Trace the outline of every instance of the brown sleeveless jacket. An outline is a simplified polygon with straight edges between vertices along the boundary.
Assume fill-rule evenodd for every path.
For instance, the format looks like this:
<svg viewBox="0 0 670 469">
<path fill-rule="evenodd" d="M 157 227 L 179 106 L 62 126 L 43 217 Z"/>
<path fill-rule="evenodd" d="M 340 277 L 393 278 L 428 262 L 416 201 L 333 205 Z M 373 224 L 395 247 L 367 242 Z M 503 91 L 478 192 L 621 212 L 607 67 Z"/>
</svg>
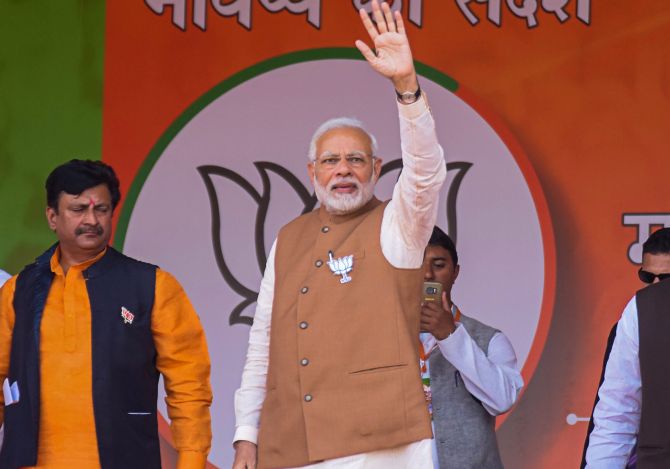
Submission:
<svg viewBox="0 0 670 469">
<path fill-rule="evenodd" d="M 670 469 L 670 309 L 670 280 L 666 280 L 640 290 L 636 296 L 639 327 L 639 356 L 642 392 L 642 402 L 637 454 L 638 458 L 637 467 L 641 469 Z"/>
<path fill-rule="evenodd" d="M 374 199 L 359 211 L 343 216 L 330 216 L 323 208 L 302 216 L 282 228 L 276 245 L 274 302 L 272 311 L 267 394 L 261 411 L 259 442 L 259 468 L 299 466 L 323 460 L 398 446 L 431 437 L 431 429 L 420 378 L 417 347 L 419 332 L 420 297 L 422 280 L 421 269 L 398 269 L 389 264 L 381 251 L 380 230 L 385 205 Z M 328 265 L 330 251 L 335 259 L 353 254 L 353 265 L 348 283 L 340 283 L 341 275 L 334 275 Z"/>
</svg>

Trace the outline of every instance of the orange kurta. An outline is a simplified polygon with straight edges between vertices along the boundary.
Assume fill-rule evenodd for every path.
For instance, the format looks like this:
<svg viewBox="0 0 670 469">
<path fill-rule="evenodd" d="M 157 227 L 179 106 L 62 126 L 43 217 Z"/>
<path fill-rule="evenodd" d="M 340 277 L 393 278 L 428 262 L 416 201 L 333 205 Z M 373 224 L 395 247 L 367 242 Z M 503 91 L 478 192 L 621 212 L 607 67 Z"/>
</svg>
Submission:
<svg viewBox="0 0 670 469">
<path fill-rule="evenodd" d="M 100 467 L 93 409 L 92 384 L 91 309 L 85 282 L 82 272 L 101 258 L 104 252 L 89 261 L 71 267 L 65 275 L 59 263 L 59 249 L 51 259 L 51 269 L 55 274 L 47 300 L 41 324 L 40 355 L 41 401 L 38 458 L 38 468 L 60 469 Z M 172 421 L 173 436 L 179 455 L 179 468 L 200 468 L 204 467 L 211 440 L 209 408 L 211 401 L 211 390 L 209 384 L 209 360 L 204 333 L 197 316 L 180 285 L 169 273 L 158 269 L 156 275 L 156 286 L 154 308 L 152 312 L 152 330 L 157 351 L 157 367 L 164 377 L 168 398 L 168 414 Z M 7 376 L 14 318 L 13 299 L 16 281 L 16 275 L 4 285 L 0 307 L 0 383 Z M 0 420 L 3 416 L 4 404 L 0 410 Z M 4 402 L 0 392 L 0 402 Z"/>
</svg>

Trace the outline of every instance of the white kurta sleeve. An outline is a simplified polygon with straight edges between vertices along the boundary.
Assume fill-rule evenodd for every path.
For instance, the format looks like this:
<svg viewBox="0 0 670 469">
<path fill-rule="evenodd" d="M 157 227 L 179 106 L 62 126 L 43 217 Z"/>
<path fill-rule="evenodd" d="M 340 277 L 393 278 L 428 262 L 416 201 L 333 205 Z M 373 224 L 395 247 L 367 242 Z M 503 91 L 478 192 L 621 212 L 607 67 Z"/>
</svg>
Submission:
<svg viewBox="0 0 670 469">
<path fill-rule="evenodd" d="M 512 345 L 508 338 L 501 332 L 497 332 L 490 340 L 487 355 L 474 341 L 463 326 L 459 325 L 455 331 L 447 338 L 438 342 L 439 349 L 443 356 L 458 370 L 468 392 L 481 401 L 485 409 L 492 415 L 498 415 L 509 410 L 514 404 L 524 383 L 517 366 L 517 359 Z"/>
<path fill-rule="evenodd" d="M 258 430 L 261 409 L 266 395 L 266 379 L 268 367 L 271 319 L 274 290 L 274 282 L 275 274 L 274 263 L 276 243 L 276 239 L 269 253 L 264 275 L 261 284 L 253 324 L 250 330 L 248 350 L 240 387 L 235 393 L 234 402 L 236 421 L 236 428 L 234 441 L 245 440 L 257 444 Z"/>
<path fill-rule="evenodd" d="M 639 361 L 639 344 L 637 306 L 635 296 L 627 305 L 617 326 L 617 330 L 605 371 L 604 379 L 598 393 L 599 400 L 593 412 L 594 428 L 590 436 L 586 455 L 587 469 L 597 469 L 625 468 L 635 443 L 639 427 L 641 406 L 641 381 Z"/>
<path fill-rule="evenodd" d="M 380 240 L 383 254 L 395 268 L 418 268 L 422 263 L 424 250 L 430 237 L 437 215 L 439 193 L 446 176 L 446 167 L 442 149 L 437 140 L 434 119 L 424 97 L 409 105 L 398 104 L 399 112 L 403 169 L 394 189 L 392 198 L 386 208 L 383 216 Z"/>
</svg>

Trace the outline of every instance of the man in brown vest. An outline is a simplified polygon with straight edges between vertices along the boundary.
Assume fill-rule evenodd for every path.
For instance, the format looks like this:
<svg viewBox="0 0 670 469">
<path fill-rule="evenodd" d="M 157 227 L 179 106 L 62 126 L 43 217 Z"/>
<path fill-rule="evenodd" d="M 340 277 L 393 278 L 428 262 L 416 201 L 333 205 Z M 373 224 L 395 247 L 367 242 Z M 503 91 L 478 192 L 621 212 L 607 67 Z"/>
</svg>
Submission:
<svg viewBox="0 0 670 469">
<path fill-rule="evenodd" d="M 430 424 L 419 374 L 417 343 L 419 327 L 423 251 L 435 223 L 439 190 L 447 174 L 442 150 L 436 138 L 434 121 L 418 83 L 401 16 L 373 0 L 372 5 L 376 26 L 362 9 L 360 16 L 374 44 L 375 53 L 360 40 L 355 43 L 374 70 L 391 80 L 397 95 L 404 167 L 390 201 L 384 204 L 372 196 L 382 166 L 376 151 L 376 141 L 357 120 L 347 118 L 331 119 L 317 128 L 310 145 L 308 171 L 321 207 L 283 226 L 271 250 L 260 289 L 241 386 L 235 396 L 236 425 L 234 469 L 306 467 L 324 469 L 333 467 L 359 469 L 432 468 Z"/>
<path fill-rule="evenodd" d="M 610 353 L 606 360 L 604 375 L 593 414 L 593 431 L 589 434 L 585 460 L 587 469 L 604 469 L 628 467 L 630 454 L 637 442 L 637 462 L 635 467 L 639 469 L 658 469 L 670 467 L 670 406 L 668 399 L 670 395 L 670 368 L 668 359 L 668 337 L 670 333 L 670 280 L 670 232 L 670 228 L 664 228 L 653 233 L 643 245 L 643 263 L 638 275 L 643 282 L 653 284 L 639 291 L 626 307 L 616 328 Z"/>
</svg>

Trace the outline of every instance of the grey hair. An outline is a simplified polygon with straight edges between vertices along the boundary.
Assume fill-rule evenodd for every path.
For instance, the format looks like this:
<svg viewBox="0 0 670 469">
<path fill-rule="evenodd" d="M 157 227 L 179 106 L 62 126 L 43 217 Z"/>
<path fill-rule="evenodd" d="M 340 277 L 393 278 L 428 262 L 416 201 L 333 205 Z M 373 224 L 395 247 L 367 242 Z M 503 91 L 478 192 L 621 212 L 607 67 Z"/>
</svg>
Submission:
<svg viewBox="0 0 670 469">
<path fill-rule="evenodd" d="M 316 130 L 313 135 L 310 142 L 308 157 L 310 161 L 316 161 L 316 145 L 319 139 L 326 133 L 334 129 L 349 128 L 358 129 L 367 135 L 370 140 L 372 152 L 372 156 L 376 156 L 378 148 L 375 136 L 367 130 L 361 121 L 355 118 L 349 117 L 340 117 L 330 119 L 321 124 Z"/>
</svg>

